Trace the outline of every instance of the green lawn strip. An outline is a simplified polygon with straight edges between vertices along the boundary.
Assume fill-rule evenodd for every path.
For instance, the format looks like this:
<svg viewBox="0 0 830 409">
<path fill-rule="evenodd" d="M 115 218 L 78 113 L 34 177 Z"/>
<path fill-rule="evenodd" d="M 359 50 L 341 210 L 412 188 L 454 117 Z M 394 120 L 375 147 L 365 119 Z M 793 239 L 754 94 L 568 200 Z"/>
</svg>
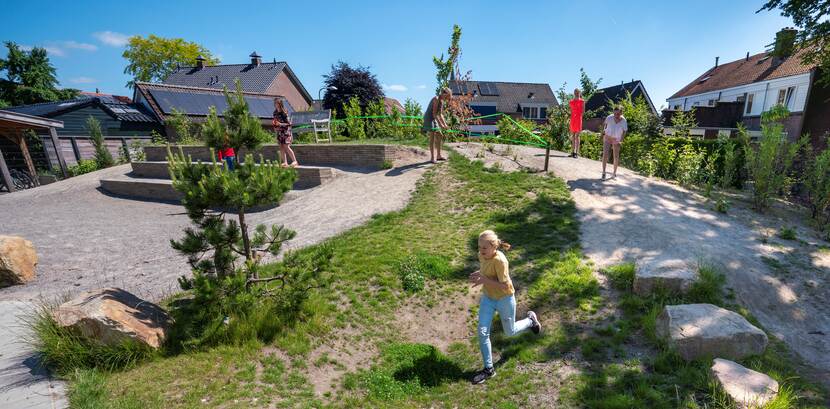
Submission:
<svg viewBox="0 0 830 409">
<path fill-rule="evenodd" d="M 612 286 L 622 292 L 619 307 L 622 311 L 622 318 L 596 330 L 598 337 L 590 341 L 587 355 L 583 342 L 582 355 L 593 363 L 591 370 L 570 379 L 566 400 L 590 408 L 619 408 L 638 407 L 661 408 L 730 408 L 734 406 L 710 376 L 711 359 L 701 359 L 687 363 L 662 340 L 657 338 L 654 332 L 657 316 L 664 306 L 691 303 L 711 303 L 737 312 L 745 316 L 755 325 L 759 325 L 745 309 L 726 301 L 730 297 L 723 294 L 724 277 L 713 268 L 705 266 L 700 269 L 700 279 L 687 295 L 659 294 L 643 298 L 630 293 L 635 271 L 634 263 L 624 263 L 603 270 Z M 823 391 L 796 374 L 795 359 L 782 342 L 770 337 L 770 344 L 764 354 L 740 360 L 740 364 L 773 377 L 781 384 L 782 393 L 767 407 L 782 408 L 818 408 L 823 401 Z M 637 343 L 648 352 L 646 356 L 620 359 L 609 357 L 609 351 L 615 348 L 623 349 Z"/>
</svg>

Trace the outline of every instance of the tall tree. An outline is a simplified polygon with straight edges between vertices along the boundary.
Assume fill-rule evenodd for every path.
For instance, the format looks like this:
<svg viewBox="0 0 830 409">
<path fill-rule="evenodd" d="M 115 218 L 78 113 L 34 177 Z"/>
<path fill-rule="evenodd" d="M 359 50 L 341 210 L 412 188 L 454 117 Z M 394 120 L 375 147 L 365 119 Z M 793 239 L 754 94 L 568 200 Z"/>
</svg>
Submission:
<svg viewBox="0 0 830 409">
<path fill-rule="evenodd" d="M 794 23 L 800 30 L 796 37 L 799 41 L 798 47 L 804 50 L 803 61 L 808 64 L 816 64 L 822 68 L 820 82 L 830 87 L 830 18 L 830 1 L 824 0 L 768 0 L 759 11 L 780 9 L 781 15 L 792 18 Z"/>
<path fill-rule="evenodd" d="M 57 89 L 58 83 L 55 69 L 52 65 L 44 48 L 36 47 L 29 51 L 22 50 L 15 42 L 8 41 L 4 43 L 9 52 L 5 59 L 0 59 L 0 71 L 6 71 L 6 79 L 0 79 L 0 106 L 9 105 L 20 105 L 74 98 L 78 94 L 78 90 L 72 89 Z"/>
<path fill-rule="evenodd" d="M 192 66 L 199 55 L 205 58 L 205 64 L 214 65 L 220 62 L 206 47 L 194 42 L 190 42 L 180 38 L 164 38 L 152 34 L 147 37 L 135 36 L 130 37 L 128 44 L 122 55 L 129 63 L 123 71 L 133 77 L 126 85 L 131 88 L 136 81 L 149 82 L 158 82 L 162 81 L 179 66 Z"/>
<path fill-rule="evenodd" d="M 363 111 L 372 102 L 382 99 L 384 95 L 376 76 L 369 71 L 368 67 L 352 67 L 340 60 L 336 65 L 332 65 L 330 74 L 323 75 L 325 85 L 327 89 L 323 99 L 323 108 L 328 109 L 335 109 L 339 112 L 345 112 L 344 105 L 348 105 L 352 98 L 357 98 Z"/>
</svg>

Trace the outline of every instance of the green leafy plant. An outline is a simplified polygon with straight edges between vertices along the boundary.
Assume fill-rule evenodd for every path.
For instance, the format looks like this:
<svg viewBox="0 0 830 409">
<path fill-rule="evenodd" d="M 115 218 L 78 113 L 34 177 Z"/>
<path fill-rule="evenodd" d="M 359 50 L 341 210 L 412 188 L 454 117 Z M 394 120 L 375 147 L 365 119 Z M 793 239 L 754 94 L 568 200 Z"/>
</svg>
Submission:
<svg viewBox="0 0 830 409">
<path fill-rule="evenodd" d="M 720 213 L 726 214 L 728 211 L 730 207 L 730 202 L 722 196 L 717 198 L 715 202 L 714 209 L 715 210 Z"/>
<path fill-rule="evenodd" d="M 365 139 L 366 137 L 365 126 L 364 121 L 360 118 L 363 114 L 359 99 L 355 97 L 348 99 L 348 103 L 343 106 L 345 117 L 346 115 L 345 124 L 346 131 L 350 139 Z"/>
<path fill-rule="evenodd" d="M 683 186 L 691 186 L 699 179 L 698 176 L 701 163 L 703 161 L 704 153 L 697 151 L 692 145 L 686 145 L 679 153 L 676 160 L 675 173 L 676 180 Z"/>
<path fill-rule="evenodd" d="M 403 288 L 407 291 L 414 292 L 420 291 L 424 288 L 426 276 L 435 279 L 445 279 L 449 277 L 451 270 L 448 260 L 442 257 L 423 252 L 419 252 L 414 255 L 407 257 L 399 263 L 397 270 L 402 283 Z"/>
<path fill-rule="evenodd" d="M 165 123 L 174 129 L 176 142 L 183 145 L 197 145 L 201 144 L 201 139 L 200 134 L 188 116 L 183 112 L 173 107 L 172 111 L 172 115 L 168 116 Z M 215 107 L 213 107 L 215 112 Z"/>
<path fill-rule="evenodd" d="M 753 186 L 752 190 L 754 207 L 759 211 L 764 211 L 768 208 L 770 200 L 776 195 L 786 190 L 791 181 L 790 174 L 793 162 L 805 140 L 803 139 L 798 143 L 789 142 L 784 132 L 782 121 L 789 116 L 789 111 L 781 105 L 777 105 L 762 115 L 761 137 L 757 148 L 747 150 L 747 164 Z"/>
<path fill-rule="evenodd" d="M 671 124 L 674 131 L 674 137 L 689 138 L 691 129 L 696 128 L 697 126 L 695 114 L 695 110 L 692 109 L 688 111 L 675 111 L 671 118 Z"/>
<path fill-rule="evenodd" d="M 94 147 L 95 151 L 94 159 L 97 165 L 97 168 L 101 169 L 115 165 L 115 161 L 107 148 L 101 129 L 99 121 L 92 116 L 89 116 L 86 121 L 86 127 L 90 135 L 90 139 Z"/>
<path fill-rule="evenodd" d="M 781 239 L 788 240 L 796 240 L 797 238 L 797 233 L 795 228 L 793 227 L 781 227 L 779 230 L 778 235 Z"/>
<path fill-rule="evenodd" d="M 82 159 L 77 163 L 67 168 L 68 173 L 72 176 L 77 176 L 95 171 L 99 169 L 96 161 L 90 159 L 86 160 Z"/>
<path fill-rule="evenodd" d="M 809 155 L 806 171 L 802 179 L 803 186 L 807 197 L 812 218 L 818 222 L 820 227 L 826 230 L 830 227 L 830 185 L 830 149 L 826 149 L 817 156 Z"/>
</svg>

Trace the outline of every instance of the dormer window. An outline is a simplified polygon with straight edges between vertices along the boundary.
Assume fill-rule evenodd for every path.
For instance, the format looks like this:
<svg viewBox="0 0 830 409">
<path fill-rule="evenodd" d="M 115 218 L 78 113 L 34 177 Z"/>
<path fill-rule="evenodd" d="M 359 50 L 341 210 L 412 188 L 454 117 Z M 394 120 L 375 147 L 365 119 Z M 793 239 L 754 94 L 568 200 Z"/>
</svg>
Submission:
<svg viewBox="0 0 830 409">
<path fill-rule="evenodd" d="M 698 83 L 702 83 L 706 81 L 712 77 L 710 76 L 706 76 L 702 78 L 698 81 Z"/>
<path fill-rule="evenodd" d="M 533 99 L 535 96 L 536 95 L 532 92 L 529 93 L 527 98 L 529 99 Z"/>
</svg>

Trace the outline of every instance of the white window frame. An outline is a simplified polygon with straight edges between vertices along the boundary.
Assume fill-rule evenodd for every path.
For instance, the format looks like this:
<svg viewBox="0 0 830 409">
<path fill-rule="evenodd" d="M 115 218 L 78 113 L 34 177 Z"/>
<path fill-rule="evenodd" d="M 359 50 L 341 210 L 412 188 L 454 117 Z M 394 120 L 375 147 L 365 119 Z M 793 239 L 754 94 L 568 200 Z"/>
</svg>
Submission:
<svg viewBox="0 0 830 409">
<path fill-rule="evenodd" d="M 751 114 L 754 100 L 754 93 L 748 93 L 747 96 L 746 101 L 746 105 L 745 114 Z"/>
</svg>

